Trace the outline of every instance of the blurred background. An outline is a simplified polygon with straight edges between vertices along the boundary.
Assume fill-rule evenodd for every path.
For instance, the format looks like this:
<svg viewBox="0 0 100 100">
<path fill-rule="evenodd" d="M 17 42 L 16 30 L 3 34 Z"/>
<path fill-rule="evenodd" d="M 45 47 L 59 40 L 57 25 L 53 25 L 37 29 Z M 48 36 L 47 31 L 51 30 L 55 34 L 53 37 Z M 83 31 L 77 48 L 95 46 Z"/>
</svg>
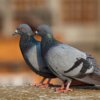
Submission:
<svg viewBox="0 0 100 100">
<path fill-rule="evenodd" d="M 20 36 L 18 35 L 12 37 L 13 32 L 15 31 L 18 25 L 24 23 L 29 24 L 33 31 L 34 32 L 39 24 L 46 24 L 50 26 L 53 32 L 55 38 L 60 41 L 72 46 L 87 53 L 93 55 L 96 60 L 99 66 L 100 66 L 100 19 L 100 0 L 0 0 L 0 85 L 25 85 L 29 83 L 35 83 L 39 82 L 42 78 L 34 73 L 26 64 L 24 60 L 20 51 L 19 44 Z M 63 82 L 58 79 L 54 79 L 53 78 L 52 83 L 56 84 L 60 84 Z M 42 39 L 39 37 L 35 37 L 38 41 Z"/>
</svg>

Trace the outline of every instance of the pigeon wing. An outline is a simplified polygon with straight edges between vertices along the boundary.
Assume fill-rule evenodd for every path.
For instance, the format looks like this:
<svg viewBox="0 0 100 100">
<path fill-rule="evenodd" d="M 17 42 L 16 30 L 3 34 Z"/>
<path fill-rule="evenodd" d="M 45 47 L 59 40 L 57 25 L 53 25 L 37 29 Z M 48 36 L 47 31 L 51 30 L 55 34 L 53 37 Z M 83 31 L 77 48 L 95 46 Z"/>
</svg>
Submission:
<svg viewBox="0 0 100 100">
<path fill-rule="evenodd" d="M 77 66 L 73 66 L 76 64 L 77 60 L 77 58 L 82 58 L 86 60 L 86 53 L 80 51 L 72 47 L 65 44 L 59 44 L 57 45 L 50 48 L 50 49 L 45 56 L 45 60 L 48 62 L 49 66 L 51 66 L 54 71 L 56 71 L 56 72 L 61 74 L 65 76 L 71 76 L 69 77 L 74 76 L 75 76 L 79 73 L 83 66 L 83 62 L 79 63 Z M 53 58 L 54 60 L 51 59 Z"/>
</svg>

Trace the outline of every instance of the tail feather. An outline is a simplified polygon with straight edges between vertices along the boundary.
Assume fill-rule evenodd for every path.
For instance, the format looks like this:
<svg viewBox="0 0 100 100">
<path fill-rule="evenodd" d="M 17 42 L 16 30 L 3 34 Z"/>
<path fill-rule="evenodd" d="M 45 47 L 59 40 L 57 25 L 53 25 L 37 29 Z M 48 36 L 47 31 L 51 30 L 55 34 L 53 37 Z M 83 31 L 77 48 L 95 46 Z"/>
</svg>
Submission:
<svg viewBox="0 0 100 100">
<path fill-rule="evenodd" d="M 80 78 L 74 78 L 77 80 L 90 84 L 100 85 L 100 74 L 96 73 L 92 73 L 83 78 L 79 79 Z"/>
</svg>

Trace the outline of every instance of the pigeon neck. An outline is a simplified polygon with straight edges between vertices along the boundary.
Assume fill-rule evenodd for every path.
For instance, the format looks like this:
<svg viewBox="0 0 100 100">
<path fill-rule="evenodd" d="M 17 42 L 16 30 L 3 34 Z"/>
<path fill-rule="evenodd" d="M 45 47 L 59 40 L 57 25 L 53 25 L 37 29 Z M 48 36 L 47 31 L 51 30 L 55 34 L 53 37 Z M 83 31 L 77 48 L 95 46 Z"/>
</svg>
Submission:
<svg viewBox="0 0 100 100">
<path fill-rule="evenodd" d="M 50 41 L 55 40 L 52 34 L 51 33 L 47 33 L 49 34 L 43 36 L 42 39 L 45 40 L 49 40 Z"/>
<path fill-rule="evenodd" d="M 41 45 L 42 52 L 43 56 L 44 56 L 49 49 L 49 48 L 53 47 L 53 46 L 58 44 L 58 43 L 57 39 L 56 41 L 52 34 L 50 36 L 46 36 L 42 38 Z"/>
<path fill-rule="evenodd" d="M 22 53 L 26 51 L 28 51 L 26 50 L 30 48 L 35 45 L 36 45 L 37 41 L 34 39 L 33 35 L 29 36 L 21 36 L 20 42 L 20 46 Z"/>
<path fill-rule="evenodd" d="M 36 41 L 33 36 L 34 35 L 29 36 L 27 35 L 23 35 L 25 36 L 21 36 L 21 42 L 25 43 L 31 41 L 34 43 L 36 43 Z"/>
</svg>

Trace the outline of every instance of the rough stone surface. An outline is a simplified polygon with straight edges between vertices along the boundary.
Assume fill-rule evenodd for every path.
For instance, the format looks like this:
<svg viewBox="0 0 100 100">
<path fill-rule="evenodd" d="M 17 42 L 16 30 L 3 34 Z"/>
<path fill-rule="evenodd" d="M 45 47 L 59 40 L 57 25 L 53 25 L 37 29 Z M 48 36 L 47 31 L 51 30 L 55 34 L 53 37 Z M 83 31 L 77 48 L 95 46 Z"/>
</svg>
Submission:
<svg viewBox="0 0 100 100">
<path fill-rule="evenodd" d="M 100 87 L 94 86 L 71 86 L 71 88 L 75 91 L 70 92 L 72 91 L 70 91 L 66 93 L 58 93 L 53 90 L 49 88 L 41 88 L 33 86 L 0 86 L 0 100 L 100 100 Z"/>
</svg>

